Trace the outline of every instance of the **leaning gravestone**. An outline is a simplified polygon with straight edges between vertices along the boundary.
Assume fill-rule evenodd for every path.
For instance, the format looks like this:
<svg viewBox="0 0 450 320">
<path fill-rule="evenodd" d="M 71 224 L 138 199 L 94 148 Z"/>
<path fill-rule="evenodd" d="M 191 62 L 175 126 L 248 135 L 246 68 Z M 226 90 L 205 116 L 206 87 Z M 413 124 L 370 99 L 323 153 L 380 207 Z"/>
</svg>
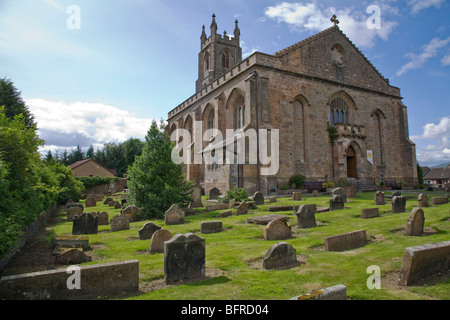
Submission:
<svg viewBox="0 0 450 320">
<path fill-rule="evenodd" d="M 406 212 L 406 197 L 404 196 L 394 196 L 392 199 L 392 213 L 401 213 Z"/>
<path fill-rule="evenodd" d="M 296 249 L 289 244 L 285 242 L 279 242 L 279 243 L 272 245 L 266 254 L 263 261 L 263 268 L 266 269 L 282 269 L 282 268 L 296 263 L 297 261 L 296 253 Z"/>
<path fill-rule="evenodd" d="M 170 231 L 163 229 L 154 232 L 151 238 L 150 249 L 150 253 L 164 253 L 164 242 L 169 240 L 173 237 Z"/>
<path fill-rule="evenodd" d="M 359 248 L 365 245 L 367 241 L 366 230 L 361 230 L 347 233 L 334 236 L 327 237 L 324 239 L 325 247 L 325 251 L 338 251 L 336 252 L 342 251 Z"/>
<path fill-rule="evenodd" d="M 266 225 L 272 221 L 272 220 L 281 219 L 286 222 L 286 216 L 283 216 L 275 214 L 269 214 L 267 215 L 259 216 L 248 218 L 246 221 L 246 223 L 253 223 L 262 225 Z"/>
<path fill-rule="evenodd" d="M 218 189 L 214 187 L 214 188 L 211 189 L 209 193 L 209 200 L 217 200 L 219 195 L 221 194 L 219 189 Z"/>
<path fill-rule="evenodd" d="M 421 193 L 420 195 L 419 193 L 418 200 L 418 207 L 429 207 L 429 203 L 427 195 L 423 193 Z"/>
<path fill-rule="evenodd" d="M 268 223 L 264 230 L 264 240 L 282 240 L 292 238 L 292 234 L 291 229 L 287 224 L 286 222 L 281 219 L 276 219 Z"/>
<path fill-rule="evenodd" d="M 264 196 L 261 192 L 257 191 L 253 196 L 254 202 L 255 200 L 255 205 L 264 205 Z"/>
<path fill-rule="evenodd" d="M 344 209 L 344 204 L 345 202 L 341 195 L 335 194 L 329 202 L 330 203 L 329 210 L 331 211 L 336 210 L 340 210 Z"/>
<path fill-rule="evenodd" d="M 347 189 L 345 188 L 339 187 L 332 190 L 332 197 L 336 195 L 337 195 L 341 196 L 345 204 L 346 201 L 347 203 Z"/>
<path fill-rule="evenodd" d="M 175 235 L 172 239 L 164 242 L 164 276 L 166 284 L 170 284 L 179 281 L 199 278 L 203 278 L 205 275 L 205 240 L 192 233 L 185 234 L 187 235 L 179 234 Z"/>
<path fill-rule="evenodd" d="M 130 222 L 133 222 L 137 216 L 141 215 L 142 211 L 141 209 L 134 205 L 130 205 L 123 209 L 122 210 L 122 215 L 128 218 Z"/>
<path fill-rule="evenodd" d="M 98 219 L 90 214 L 89 213 L 85 213 L 80 216 L 76 216 L 73 221 L 72 234 L 76 235 L 97 234 L 98 230 Z"/>
<path fill-rule="evenodd" d="M 116 215 L 115 217 L 110 220 L 111 232 L 121 231 L 122 230 L 126 230 L 130 229 L 129 221 L 128 218 L 125 217 L 121 215 Z"/>
<path fill-rule="evenodd" d="M 74 207 L 70 207 L 66 209 L 67 222 L 73 222 L 75 216 L 81 216 L 83 213 L 83 207 L 75 206 Z"/>
<path fill-rule="evenodd" d="M 375 194 L 374 199 L 375 197 L 375 205 L 384 205 L 385 203 L 385 201 L 384 192 L 378 191 Z"/>
<path fill-rule="evenodd" d="M 156 231 L 160 230 L 161 228 L 162 227 L 158 226 L 152 222 L 148 222 L 144 224 L 144 226 L 140 229 L 139 230 L 139 236 L 140 240 L 144 240 L 151 239 L 153 235 Z"/>
<path fill-rule="evenodd" d="M 306 204 L 299 206 L 299 207 L 296 212 L 298 223 L 298 227 L 301 228 L 308 228 L 317 227 L 315 217 L 317 210 L 316 204 Z"/>
<path fill-rule="evenodd" d="M 247 214 L 248 212 L 248 204 L 244 201 L 238 206 L 236 214 L 238 215 Z"/>
<path fill-rule="evenodd" d="M 407 225 L 407 232 L 406 232 L 408 236 L 423 236 L 425 218 L 424 215 L 424 211 L 420 208 L 414 208 L 411 213 L 408 220 Z"/>
<path fill-rule="evenodd" d="M 177 204 L 173 204 L 165 213 L 165 221 L 166 225 L 171 225 L 184 224 L 185 214 L 185 213 Z"/>
</svg>

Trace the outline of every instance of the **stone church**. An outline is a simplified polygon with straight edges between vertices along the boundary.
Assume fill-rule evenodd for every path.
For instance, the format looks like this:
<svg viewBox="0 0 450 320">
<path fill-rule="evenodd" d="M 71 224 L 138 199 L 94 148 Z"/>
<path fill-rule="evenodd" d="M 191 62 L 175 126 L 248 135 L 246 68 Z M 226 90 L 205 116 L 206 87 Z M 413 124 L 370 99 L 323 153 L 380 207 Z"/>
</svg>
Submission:
<svg viewBox="0 0 450 320">
<path fill-rule="evenodd" d="M 410 186 L 417 183 L 417 172 L 415 144 L 409 139 L 407 109 L 403 103 L 399 88 L 392 86 L 339 28 L 335 19 L 331 27 L 272 55 L 256 52 L 243 60 L 240 44 L 240 30 L 236 21 L 233 35 L 219 34 L 214 14 L 208 38 L 204 26 L 200 37 L 201 47 L 198 56 L 198 79 L 195 85 L 197 92 L 168 113 L 168 130 L 176 144 L 183 140 L 175 133 L 183 129 L 192 136 L 192 143 L 179 152 L 181 157 L 190 154 L 190 161 L 185 161 L 184 170 L 186 178 L 203 186 L 206 192 L 215 187 L 223 193 L 235 186 L 245 188 L 250 195 L 259 190 L 265 194 L 288 184 L 291 177 L 300 174 L 306 176 L 307 181 L 334 181 L 345 179 L 355 186 L 368 185 L 384 181 L 407 182 Z M 276 132 L 279 139 L 275 150 L 269 146 L 266 155 L 276 152 L 277 170 L 269 174 L 263 169 L 269 165 L 258 157 L 256 161 L 249 162 L 253 151 L 263 148 L 259 139 L 252 140 L 245 135 L 252 130 L 258 135 L 264 133 L 270 146 L 270 136 Z M 234 148 L 239 137 L 246 143 L 241 161 L 225 161 L 227 151 Z M 199 155 L 204 161 L 191 161 Z M 231 130 L 234 135 L 225 134 Z M 213 133 L 205 137 L 207 131 Z"/>
</svg>

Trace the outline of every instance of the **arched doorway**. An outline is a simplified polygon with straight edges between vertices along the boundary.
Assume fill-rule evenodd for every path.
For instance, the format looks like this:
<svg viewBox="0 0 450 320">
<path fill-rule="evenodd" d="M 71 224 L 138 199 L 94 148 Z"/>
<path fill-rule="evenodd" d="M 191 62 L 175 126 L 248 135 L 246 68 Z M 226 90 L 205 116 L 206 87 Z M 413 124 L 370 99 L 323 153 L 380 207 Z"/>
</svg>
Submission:
<svg viewBox="0 0 450 320">
<path fill-rule="evenodd" d="M 351 146 L 349 146 L 347 150 L 346 161 L 347 159 L 347 177 L 350 178 L 357 178 L 357 164 L 356 153 L 353 147 Z"/>
</svg>

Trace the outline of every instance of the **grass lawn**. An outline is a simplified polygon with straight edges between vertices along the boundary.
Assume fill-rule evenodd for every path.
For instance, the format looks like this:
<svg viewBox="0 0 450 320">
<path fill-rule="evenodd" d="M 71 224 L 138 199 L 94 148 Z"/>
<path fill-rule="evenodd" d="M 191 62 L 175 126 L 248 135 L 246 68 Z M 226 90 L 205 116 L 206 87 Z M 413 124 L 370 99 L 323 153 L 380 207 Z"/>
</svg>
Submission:
<svg viewBox="0 0 450 320">
<path fill-rule="evenodd" d="M 206 240 L 206 279 L 177 285 L 164 285 L 164 254 L 149 254 L 150 240 L 139 240 L 138 230 L 148 221 L 132 222 L 129 230 L 110 233 L 110 225 L 99 226 L 97 235 L 89 235 L 89 245 L 93 249 L 87 253 L 93 257 L 92 264 L 134 259 L 139 260 L 140 292 L 123 298 L 147 300 L 169 299 L 182 300 L 227 300 L 231 299 L 248 300 L 283 300 L 319 289 L 340 284 L 346 285 L 348 299 L 364 300 L 450 299 L 450 277 L 418 286 L 401 287 L 396 284 L 406 247 L 450 240 L 450 203 L 425 208 L 425 235 L 420 237 L 406 237 L 406 225 L 410 212 L 417 204 L 418 193 L 403 191 L 402 195 L 412 195 L 414 199 L 408 199 L 405 213 L 392 214 L 390 201 L 379 207 L 382 216 L 370 219 L 361 219 L 361 209 L 375 207 L 373 193 L 358 193 L 356 198 L 349 198 L 343 210 L 315 214 L 318 227 L 300 230 L 297 226 L 297 218 L 292 211 L 274 212 L 280 215 L 286 215 L 294 237 L 284 241 L 295 247 L 300 265 L 287 270 L 263 270 L 261 261 L 270 247 L 279 241 L 265 241 L 262 236 L 265 226 L 245 223 L 248 217 L 268 214 L 268 203 L 252 210 L 246 215 L 217 218 L 218 213 L 226 210 L 206 212 L 204 208 L 197 209 L 198 215 L 186 217 L 184 225 L 165 225 L 164 220 L 151 220 L 173 234 L 193 232 Z M 366 229 L 368 242 L 364 247 L 342 252 L 324 252 L 324 237 Z M 296 205 L 314 203 L 318 206 L 328 207 L 330 196 L 323 195 L 315 198 L 306 196 L 300 201 L 293 201 L 288 198 L 279 198 L 275 205 Z M 201 221 L 222 220 L 224 230 L 218 234 L 200 234 Z M 368 289 L 367 280 L 373 273 L 367 273 L 367 267 L 377 265 L 381 271 L 381 289 Z M 110 219 L 121 212 L 98 201 L 97 207 L 85 208 L 85 212 L 107 211 Z M 53 228 L 53 235 L 71 234 L 72 223 L 60 222 Z M 431 204 L 431 196 L 437 196 L 430 192 L 429 197 Z M 61 213 L 61 218 L 65 217 L 65 213 Z"/>
</svg>

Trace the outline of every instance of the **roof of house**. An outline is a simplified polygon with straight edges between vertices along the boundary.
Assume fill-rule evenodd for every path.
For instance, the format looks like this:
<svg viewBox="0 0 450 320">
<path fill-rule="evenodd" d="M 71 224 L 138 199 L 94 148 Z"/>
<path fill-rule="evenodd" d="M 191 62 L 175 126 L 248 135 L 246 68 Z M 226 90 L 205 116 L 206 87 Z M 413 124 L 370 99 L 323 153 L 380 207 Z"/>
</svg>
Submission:
<svg viewBox="0 0 450 320">
<path fill-rule="evenodd" d="M 450 179 L 450 168 L 432 168 L 424 175 L 424 179 L 430 180 L 433 179 Z"/>
<path fill-rule="evenodd" d="M 72 170 L 90 161 L 91 161 L 107 170 L 113 174 L 115 176 L 117 176 L 117 172 L 116 169 L 109 169 L 100 164 L 96 161 L 92 159 L 86 159 L 74 163 L 70 165 L 70 167 Z"/>
</svg>

